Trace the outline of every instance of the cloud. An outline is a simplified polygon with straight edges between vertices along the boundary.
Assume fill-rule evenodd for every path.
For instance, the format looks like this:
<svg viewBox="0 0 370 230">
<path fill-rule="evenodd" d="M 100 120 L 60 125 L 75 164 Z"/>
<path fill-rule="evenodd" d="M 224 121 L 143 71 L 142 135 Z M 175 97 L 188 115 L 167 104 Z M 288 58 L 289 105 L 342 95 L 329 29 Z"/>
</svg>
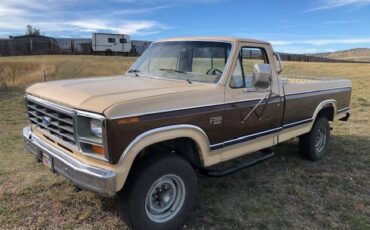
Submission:
<svg viewBox="0 0 370 230">
<path fill-rule="evenodd" d="M 124 9 L 112 11 L 112 14 L 117 15 L 130 15 L 146 13 L 154 12 L 158 10 L 169 8 L 171 8 L 175 6 L 176 5 L 161 5 L 159 6 L 151 7 L 131 9 Z"/>
<path fill-rule="evenodd" d="M 26 25 L 30 24 L 40 29 L 43 34 L 54 36 L 79 35 L 88 36 L 92 32 L 100 32 L 125 33 L 140 36 L 144 36 L 156 33 L 173 28 L 155 20 L 143 20 L 139 18 L 143 14 L 170 7 L 170 5 L 161 5 L 149 7 L 140 6 L 135 8 L 136 1 L 133 5 L 123 4 L 113 6 L 109 5 L 115 0 L 109 0 L 110 3 L 102 2 L 95 0 L 91 2 L 87 0 L 46 0 L 42 1 L 32 0 L 0 0 L 0 35 L 10 35 L 23 34 L 25 30 Z M 85 10 L 75 10 L 79 5 L 88 4 L 95 7 Z M 130 15 L 135 15 L 135 20 L 129 18 Z M 112 8 L 117 10 L 112 12 Z"/>
<path fill-rule="evenodd" d="M 88 32 L 92 32 L 105 31 L 121 33 L 126 34 L 143 35 L 147 35 L 157 33 L 161 30 L 167 29 L 171 28 L 155 21 L 145 20 L 127 20 L 121 21 L 115 26 L 111 22 L 106 20 L 92 19 L 86 20 L 79 20 L 68 22 L 67 24 L 75 27 L 80 30 Z"/>
<path fill-rule="evenodd" d="M 342 44 L 369 44 L 370 42 L 370 38 L 351 38 L 349 39 L 320 39 L 300 40 L 278 40 L 270 41 L 272 45 L 279 46 L 302 45 L 306 45 L 321 46 L 330 45 L 337 44 L 335 45 Z"/>
<path fill-rule="evenodd" d="M 370 0 L 321 0 L 318 6 L 314 8 L 307 10 L 306 12 L 323 10 L 327 10 L 331 9 L 338 8 L 346 6 L 354 6 L 361 7 L 366 6 L 370 4 Z"/>
</svg>

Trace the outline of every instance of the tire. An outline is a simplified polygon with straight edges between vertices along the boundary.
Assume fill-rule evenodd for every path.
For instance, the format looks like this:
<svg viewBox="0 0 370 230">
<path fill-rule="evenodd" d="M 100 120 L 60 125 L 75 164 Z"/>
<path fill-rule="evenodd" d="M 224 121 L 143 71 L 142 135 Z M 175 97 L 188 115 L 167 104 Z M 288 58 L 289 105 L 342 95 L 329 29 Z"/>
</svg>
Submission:
<svg viewBox="0 0 370 230">
<path fill-rule="evenodd" d="M 105 56 L 112 56 L 113 55 L 113 51 L 111 49 L 107 49 L 106 51 L 105 49 Z"/>
<path fill-rule="evenodd" d="M 197 178 L 194 170 L 190 164 L 180 156 L 173 154 L 161 154 L 160 156 L 147 158 L 140 162 L 129 177 L 127 183 L 123 192 L 119 194 L 119 209 L 120 213 L 129 226 L 134 230 L 161 229 L 178 229 L 191 211 L 196 198 L 197 190 Z"/>
<path fill-rule="evenodd" d="M 319 117 L 315 122 L 310 132 L 304 135 L 300 136 L 299 143 L 300 151 L 304 157 L 308 159 L 313 161 L 317 161 L 321 159 L 326 155 L 330 139 L 330 129 L 328 119 L 324 117 Z"/>
</svg>

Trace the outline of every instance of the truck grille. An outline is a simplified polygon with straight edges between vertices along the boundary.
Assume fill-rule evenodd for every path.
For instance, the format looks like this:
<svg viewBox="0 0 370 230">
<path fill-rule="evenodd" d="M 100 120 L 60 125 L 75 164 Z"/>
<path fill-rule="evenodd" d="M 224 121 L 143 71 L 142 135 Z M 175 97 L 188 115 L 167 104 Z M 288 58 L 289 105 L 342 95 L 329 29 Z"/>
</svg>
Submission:
<svg viewBox="0 0 370 230">
<path fill-rule="evenodd" d="M 72 145 L 76 145 L 76 142 L 74 130 L 74 114 L 71 112 L 65 111 L 56 107 L 41 103 L 37 101 L 31 100 L 28 97 L 26 100 L 26 105 L 28 117 L 30 122 L 55 137 L 63 141 Z"/>
</svg>

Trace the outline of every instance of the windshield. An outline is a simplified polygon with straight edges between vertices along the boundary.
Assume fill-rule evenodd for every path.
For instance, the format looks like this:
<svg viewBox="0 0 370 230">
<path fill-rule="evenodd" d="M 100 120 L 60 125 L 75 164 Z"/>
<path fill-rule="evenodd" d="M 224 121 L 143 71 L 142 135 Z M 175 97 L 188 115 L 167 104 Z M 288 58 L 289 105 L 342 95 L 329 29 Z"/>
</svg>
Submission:
<svg viewBox="0 0 370 230">
<path fill-rule="evenodd" d="M 173 41 L 169 42 L 160 42 L 152 44 L 137 61 L 136 61 L 128 72 L 138 75 L 147 75 L 181 80 L 185 80 L 191 83 L 192 81 L 210 83 L 217 83 L 221 77 L 228 59 L 231 47 L 231 44 L 222 42 L 196 41 Z"/>
</svg>

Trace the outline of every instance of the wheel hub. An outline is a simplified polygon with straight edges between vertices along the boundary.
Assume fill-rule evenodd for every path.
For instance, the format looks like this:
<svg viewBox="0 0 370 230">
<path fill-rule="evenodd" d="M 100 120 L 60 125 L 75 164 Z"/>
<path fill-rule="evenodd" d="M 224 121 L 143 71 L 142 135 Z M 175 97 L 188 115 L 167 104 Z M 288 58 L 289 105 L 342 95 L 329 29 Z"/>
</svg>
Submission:
<svg viewBox="0 0 370 230">
<path fill-rule="evenodd" d="M 316 152 L 320 152 L 324 149 L 326 142 L 326 129 L 322 127 L 323 128 L 319 128 L 316 135 L 315 140 L 315 146 Z"/>
<path fill-rule="evenodd" d="M 167 221 L 174 217 L 178 213 L 182 207 L 184 203 L 186 192 L 184 183 L 181 178 L 173 174 L 169 174 L 161 177 L 154 182 L 148 192 L 145 203 L 145 208 L 147 216 L 153 221 L 157 223 L 162 223 Z"/>
</svg>

